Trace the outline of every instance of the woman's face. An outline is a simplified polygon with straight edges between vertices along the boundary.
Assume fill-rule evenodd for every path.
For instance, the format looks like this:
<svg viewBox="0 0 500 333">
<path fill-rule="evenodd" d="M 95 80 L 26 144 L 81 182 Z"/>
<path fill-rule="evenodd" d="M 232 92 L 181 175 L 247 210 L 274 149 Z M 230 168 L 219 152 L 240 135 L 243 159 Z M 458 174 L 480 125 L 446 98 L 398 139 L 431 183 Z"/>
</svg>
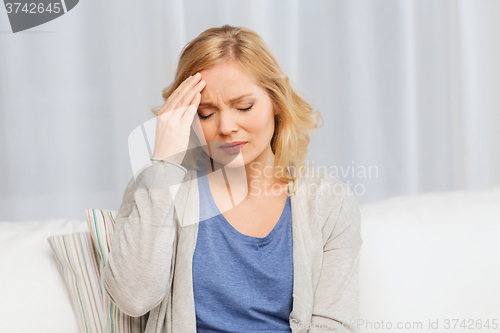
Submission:
<svg viewBox="0 0 500 333">
<path fill-rule="evenodd" d="M 250 76 L 240 70 L 236 62 L 228 61 L 213 66 L 200 72 L 206 84 L 201 93 L 201 99 L 198 109 L 198 114 L 205 139 L 209 147 L 210 153 L 205 149 L 206 153 L 221 164 L 226 165 L 240 156 L 238 165 L 247 165 L 252 162 L 259 162 L 264 163 L 272 152 L 270 144 L 274 131 L 274 109 L 267 90 L 255 84 Z M 223 149 L 219 146 L 236 141 L 247 142 L 243 146 Z"/>
</svg>

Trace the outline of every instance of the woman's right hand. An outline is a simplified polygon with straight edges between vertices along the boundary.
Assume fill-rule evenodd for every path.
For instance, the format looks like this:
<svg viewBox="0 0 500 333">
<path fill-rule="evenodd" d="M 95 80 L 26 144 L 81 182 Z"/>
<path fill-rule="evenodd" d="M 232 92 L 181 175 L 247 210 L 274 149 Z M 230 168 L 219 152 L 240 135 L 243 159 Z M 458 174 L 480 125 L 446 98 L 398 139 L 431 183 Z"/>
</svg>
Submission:
<svg viewBox="0 0 500 333">
<path fill-rule="evenodd" d="M 201 80 L 201 73 L 197 74 L 188 78 L 180 84 L 177 88 L 168 98 L 163 106 L 158 112 L 156 118 L 156 131 L 153 158 L 166 159 L 175 163 L 181 164 L 184 158 L 188 148 L 191 124 L 196 113 L 201 99 L 201 91 L 205 86 L 205 81 Z"/>
</svg>

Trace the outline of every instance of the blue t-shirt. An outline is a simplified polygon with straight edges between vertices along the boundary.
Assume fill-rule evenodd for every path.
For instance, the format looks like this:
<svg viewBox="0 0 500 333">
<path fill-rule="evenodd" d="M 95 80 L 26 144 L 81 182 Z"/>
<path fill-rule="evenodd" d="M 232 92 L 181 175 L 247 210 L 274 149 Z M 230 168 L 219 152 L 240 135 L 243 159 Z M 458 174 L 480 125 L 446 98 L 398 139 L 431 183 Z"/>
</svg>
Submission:
<svg viewBox="0 0 500 333">
<path fill-rule="evenodd" d="M 236 230 L 219 211 L 211 194 L 205 171 L 198 171 L 198 179 L 200 198 L 200 221 L 192 268 L 197 333 L 215 332 L 242 333 L 256 332 L 263 333 L 290 333 L 289 315 L 292 309 L 293 275 L 291 207 L 289 198 L 278 222 L 269 234 L 263 238 L 245 235 Z"/>
</svg>

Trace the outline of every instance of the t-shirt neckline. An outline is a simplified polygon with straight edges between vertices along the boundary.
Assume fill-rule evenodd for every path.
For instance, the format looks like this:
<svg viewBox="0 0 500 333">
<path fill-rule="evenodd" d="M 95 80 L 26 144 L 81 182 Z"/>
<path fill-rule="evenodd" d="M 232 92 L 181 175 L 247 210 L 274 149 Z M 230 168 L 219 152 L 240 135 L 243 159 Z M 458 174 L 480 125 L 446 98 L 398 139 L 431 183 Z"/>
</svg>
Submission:
<svg viewBox="0 0 500 333">
<path fill-rule="evenodd" d="M 220 222 L 219 225 L 239 239 L 245 242 L 249 242 L 255 244 L 264 245 L 268 243 L 273 239 L 275 235 L 289 217 L 290 205 L 290 197 L 287 197 L 286 203 L 278 221 L 270 232 L 266 236 L 262 237 L 257 237 L 243 234 L 233 227 L 227 220 L 220 211 L 215 202 L 210 190 L 207 175 L 205 170 L 201 171 L 202 175 L 203 173 L 202 180 L 203 184 L 205 187 L 208 199 L 209 203 L 212 207 L 211 208 L 218 214 L 214 217 Z"/>
</svg>

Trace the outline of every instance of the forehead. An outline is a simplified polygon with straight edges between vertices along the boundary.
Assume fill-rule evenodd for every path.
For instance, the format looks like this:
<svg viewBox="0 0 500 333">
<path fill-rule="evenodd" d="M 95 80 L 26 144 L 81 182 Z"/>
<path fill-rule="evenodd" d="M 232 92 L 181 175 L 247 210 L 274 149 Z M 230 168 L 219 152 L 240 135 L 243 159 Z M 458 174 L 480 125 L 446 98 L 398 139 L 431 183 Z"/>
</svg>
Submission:
<svg viewBox="0 0 500 333">
<path fill-rule="evenodd" d="M 261 88 L 255 84 L 253 78 L 241 69 L 240 65 L 231 61 L 230 61 L 217 64 L 201 71 L 202 79 L 206 81 L 206 85 L 202 92 L 205 96 L 215 95 L 230 99 L 244 93 L 252 93 L 257 94 Z"/>
</svg>

